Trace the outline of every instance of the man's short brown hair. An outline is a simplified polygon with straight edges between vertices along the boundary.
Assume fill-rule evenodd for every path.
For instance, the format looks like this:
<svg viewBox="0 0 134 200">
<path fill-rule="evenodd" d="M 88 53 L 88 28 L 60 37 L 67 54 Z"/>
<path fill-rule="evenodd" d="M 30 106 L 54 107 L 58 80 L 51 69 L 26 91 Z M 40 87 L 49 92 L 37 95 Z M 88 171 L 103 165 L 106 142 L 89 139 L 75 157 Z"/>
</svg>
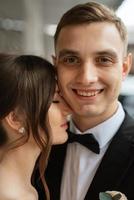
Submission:
<svg viewBox="0 0 134 200">
<path fill-rule="evenodd" d="M 96 22 L 107 22 L 115 24 L 116 27 L 119 33 L 121 38 L 124 43 L 125 49 L 127 49 L 127 31 L 125 26 L 121 19 L 118 17 L 117 16 L 114 11 L 105 6 L 105 5 L 94 2 L 88 2 L 90 3 L 79 4 L 75 6 L 66 12 L 62 17 L 58 25 L 54 36 L 55 46 L 60 32 L 62 28 L 63 28 L 66 26 L 73 25 L 88 24 Z"/>
</svg>

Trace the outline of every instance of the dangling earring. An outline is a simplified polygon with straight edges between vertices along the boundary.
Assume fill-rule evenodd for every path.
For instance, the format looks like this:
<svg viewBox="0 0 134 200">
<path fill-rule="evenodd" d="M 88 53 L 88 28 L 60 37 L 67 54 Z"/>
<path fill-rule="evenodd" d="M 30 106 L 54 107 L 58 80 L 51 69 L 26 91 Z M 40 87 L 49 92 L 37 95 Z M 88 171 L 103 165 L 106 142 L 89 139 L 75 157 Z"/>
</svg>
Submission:
<svg viewBox="0 0 134 200">
<path fill-rule="evenodd" d="M 26 128 L 23 127 L 19 128 L 18 132 L 19 130 L 19 133 L 24 134 L 25 130 L 25 129 Z"/>
</svg>

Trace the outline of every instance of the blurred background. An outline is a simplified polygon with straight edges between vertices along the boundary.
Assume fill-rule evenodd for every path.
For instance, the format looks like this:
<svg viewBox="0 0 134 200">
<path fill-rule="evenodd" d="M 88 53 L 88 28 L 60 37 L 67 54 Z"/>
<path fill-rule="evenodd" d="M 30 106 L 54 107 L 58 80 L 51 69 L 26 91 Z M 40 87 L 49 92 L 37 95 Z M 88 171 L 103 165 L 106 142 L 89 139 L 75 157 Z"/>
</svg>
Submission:
<svg viewBox="0 0 134 200">
<path fill-rule="evenodd" d="M 88 0 L 41 0 L 0 0 L 0 52 L 18 53 L 33 54 L 43 56 L 52 62 L 51 55 L 54 54 L 53 37 L 56 27 L 56 25 L 63 14 L 65 12 L 76 4 L 81 3 L 88 2 Z M 134 6 L 134 0 L 99 0 L 94 2 L 99 2 L 104 4 L 116 11 L 118 16 L 122 18 L 127 27 L 128 31 L 128 36 L 129 42 L 128 51 L 134 55 L 134 22 L 133 18 Z M 132 69 L 127 79 L 123 83 L 122 90 L 119 98 L 126 108 L 130 115 L 134 116 L 134 58 L 133 63 Z"/>
</svg>

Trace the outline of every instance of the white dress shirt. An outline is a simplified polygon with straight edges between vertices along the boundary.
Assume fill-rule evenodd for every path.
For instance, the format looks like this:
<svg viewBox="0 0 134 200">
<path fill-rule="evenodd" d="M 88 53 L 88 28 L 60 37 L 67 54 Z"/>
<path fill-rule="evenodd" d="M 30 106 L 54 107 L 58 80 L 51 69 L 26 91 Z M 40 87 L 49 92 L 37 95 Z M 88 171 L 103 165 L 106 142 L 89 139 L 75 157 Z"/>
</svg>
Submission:
<svg viewBox="0 0 134 200">
<path fill-rule="evenodd" d="M 65 161 L 63 174 L 61 186 L 61 196 L 60 200 L 83 200 L 86 194 L 95 174 L 104 155 L 113 137 L 121 125 L 124 119 L 125 115 L 124 111 L 120 102 L 118 108 L 116 112 L 112 117 L 93 128 L 89 129 L 83 133 L 92 133 L 95 137 L 99 143 L 100 147 L 100 154 L 96 154 L 80 144 L 76 142 L 68 144 L 66 157 Z M 83 134 L 76 128 L 71 119 L 70 124 L 70 130 L 77 134 Z"/>
</svg>

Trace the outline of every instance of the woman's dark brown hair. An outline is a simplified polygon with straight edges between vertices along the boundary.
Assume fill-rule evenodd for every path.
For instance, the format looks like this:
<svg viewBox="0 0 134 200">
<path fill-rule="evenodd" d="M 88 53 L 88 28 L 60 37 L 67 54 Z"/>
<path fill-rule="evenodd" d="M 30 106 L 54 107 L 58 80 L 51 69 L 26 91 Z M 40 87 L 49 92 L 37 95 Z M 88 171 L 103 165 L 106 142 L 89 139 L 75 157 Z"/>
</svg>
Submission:
<svg viewBox="0 0 134 200">
<path fill-rule="evenodd" d="M 48 158 L 51 147 L 51 136 L 49 128 L 48 117 L 48 110 L 52 102 L 55 90 L 56 83 L 55 76 L 55 71 L 52 64 L 51 64 L 46 60 L 40 57 L 31 55 L 22 55 L 18 56 L 14 55 L 0 54 L 0 126 L 2 131 L 1 120 L 6 116 L 12 111 L 16 109 L 24 116 L 24 126 L 26 130 L 26 134 L 21 137 L 19 141 L 16 141 L 15 145 L 17 146 L 22 145 L 28 140 L 30 132 L 31 131 L 36 142 L 40 146 L 41 152 L 39 159 L 39 168 L 41 179 L 45 188 L 46 192 L 47 199 L 49 199 L 49 194 L 47 186 L 44 177 L 44 173 Z M 7 141 L 6 140 L 6 135 L 4 139 L 4 132 L 3 134 L 3 142 Z M 43 135 L 40 134 L 40 130 L 42 130 Z"/>
</svg>

